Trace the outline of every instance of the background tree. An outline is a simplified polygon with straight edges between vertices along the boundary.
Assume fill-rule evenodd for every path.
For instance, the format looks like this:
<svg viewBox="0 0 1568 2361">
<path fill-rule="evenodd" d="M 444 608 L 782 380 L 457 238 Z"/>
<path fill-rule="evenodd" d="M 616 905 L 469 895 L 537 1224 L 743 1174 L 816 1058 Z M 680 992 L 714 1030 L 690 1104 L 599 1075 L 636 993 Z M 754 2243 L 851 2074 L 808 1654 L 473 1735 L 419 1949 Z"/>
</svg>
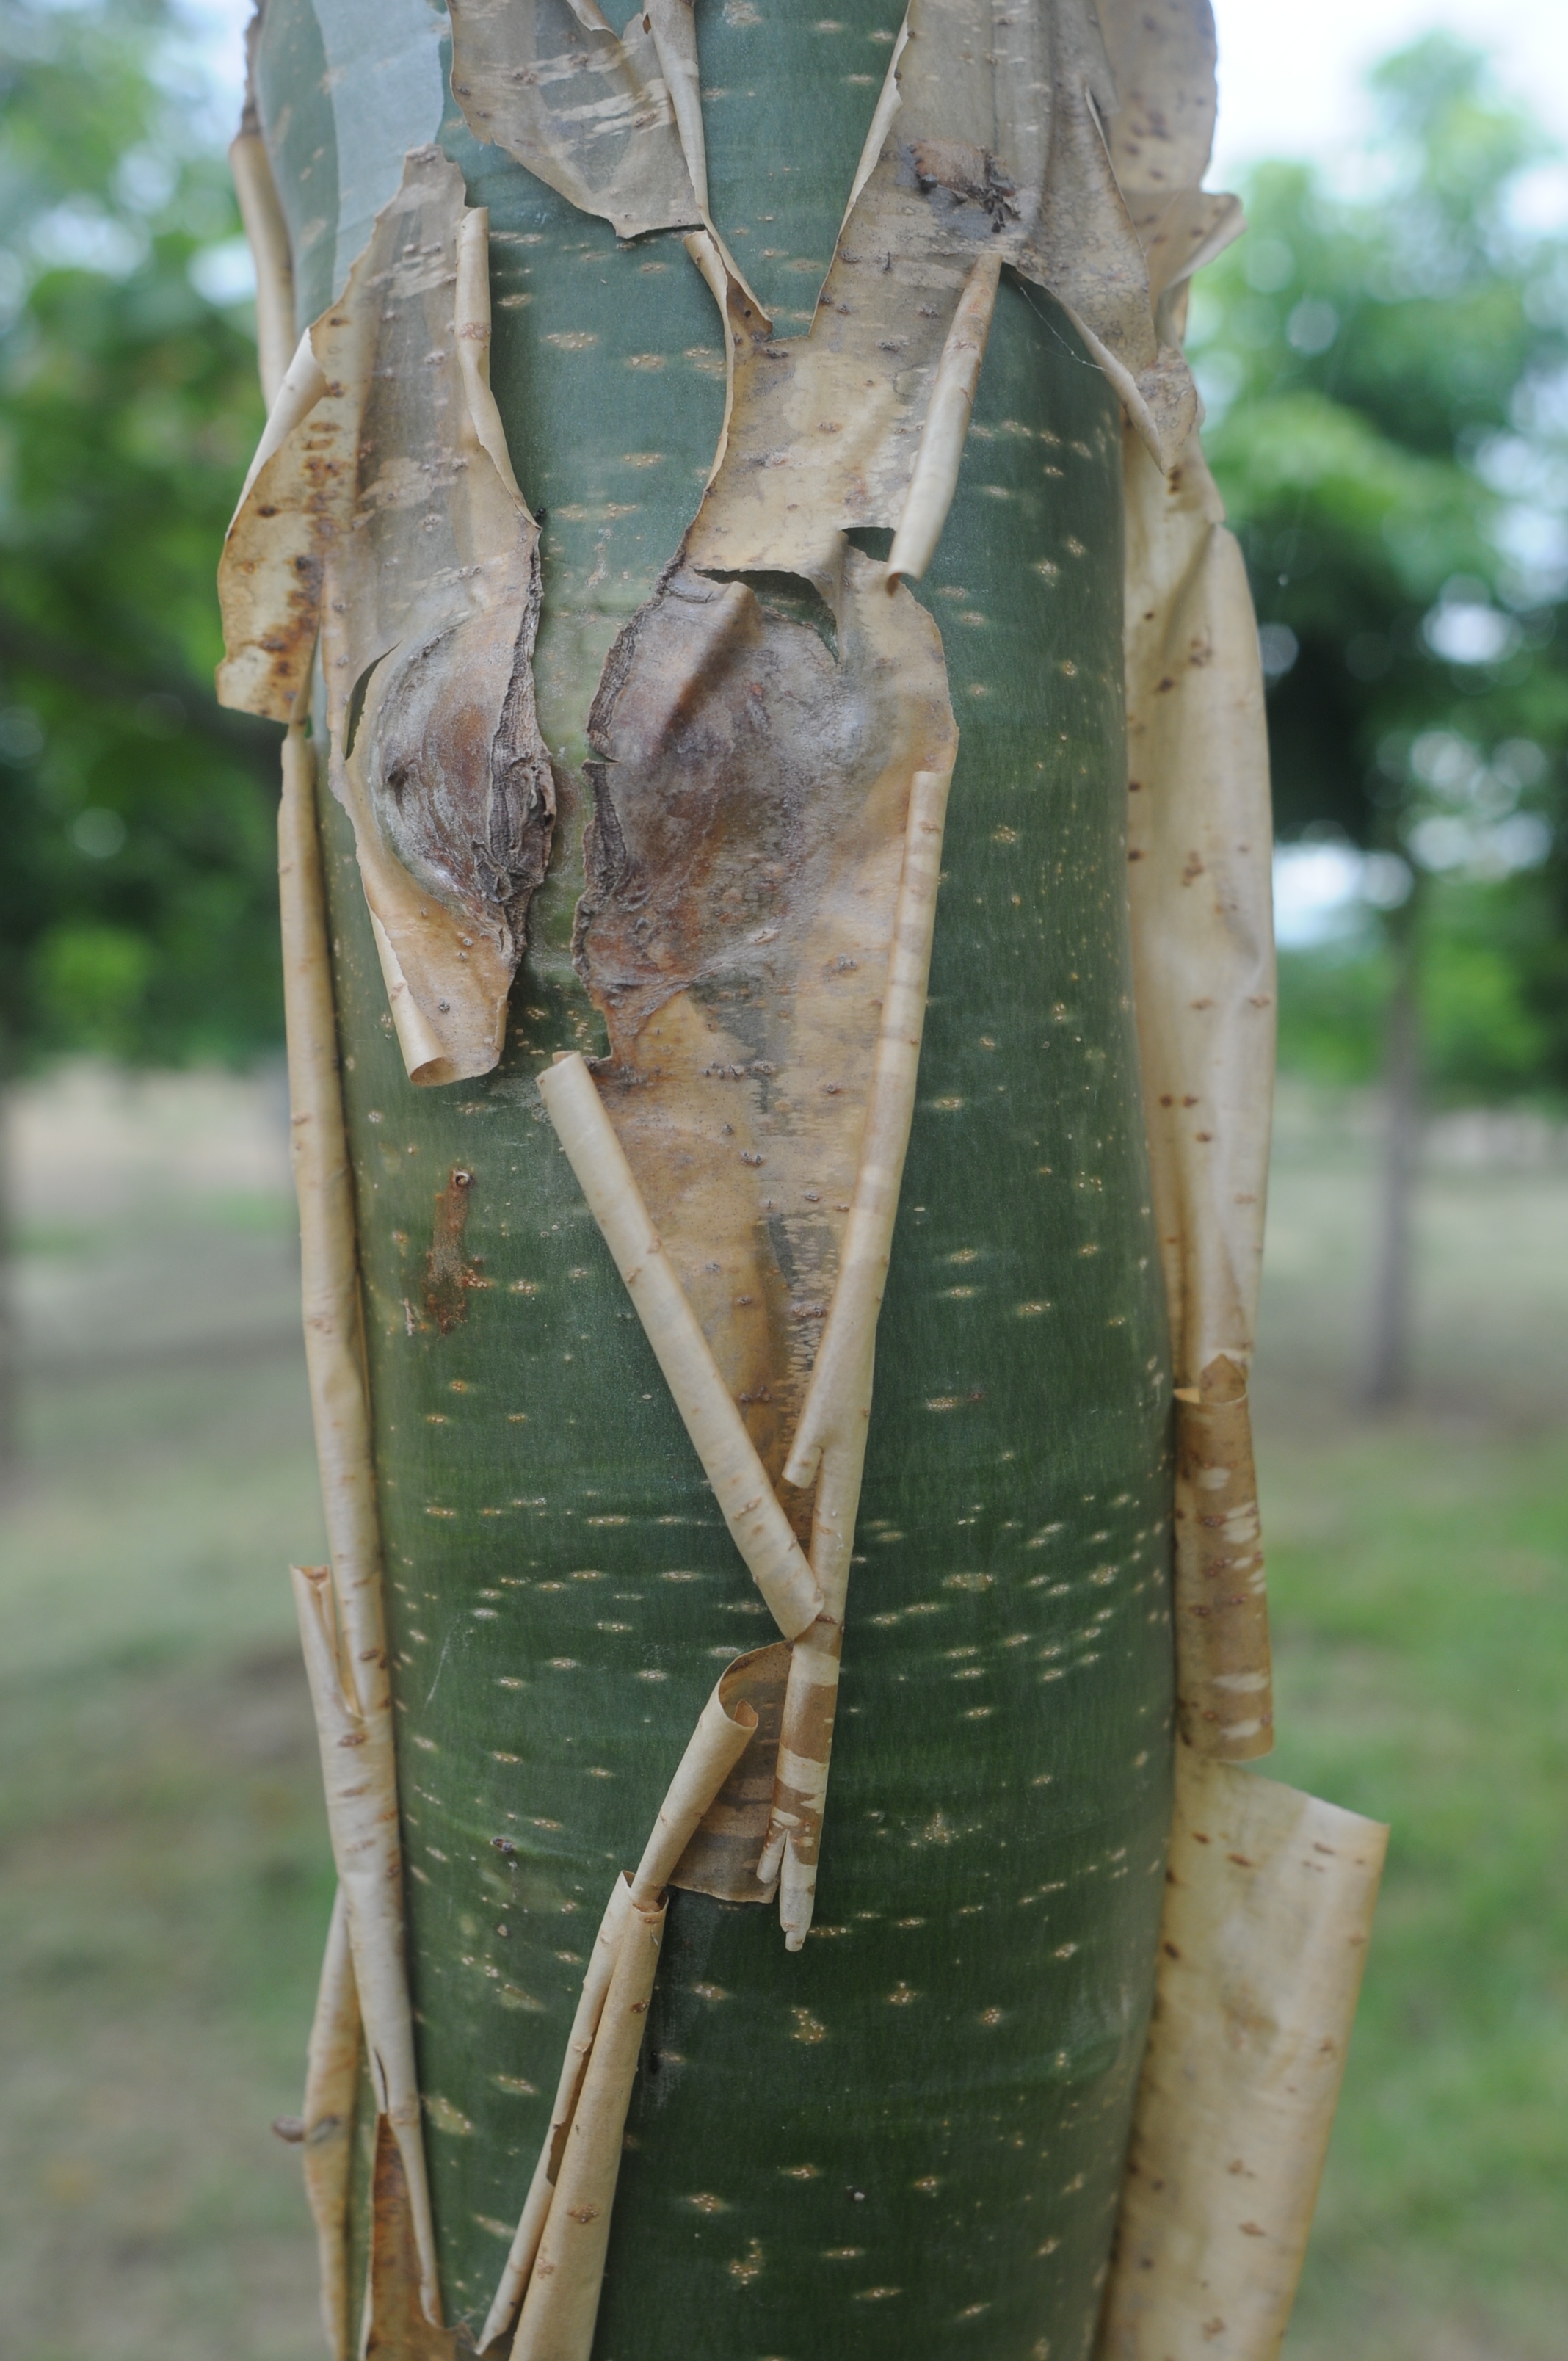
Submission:
<svg viewBox="0 0 1568 2361">
<path fill-rule="evenodd" d="M 232 265 L 238 223 L 224 159 L 204 128 L 198 91 L 180 79 L 170 18 L 157 0 L 105 8 L 48 10 L 5 0 L 0 16 L 0 1087 L 47 1054 L 83 1050 L 163 1063 L 252 1055 L 280 1039 L 272 811 L 276 796 L 275 730 L 218 708 L 210 686 L 220 641 L 210 566 L 261 416 L 247 307 Z M 9 1454 L 15 1357 L 0 1340 L 0 1454 Z"/>
<path fill-rule="evenodd" d="M 1562 740 L 1568 709 L 1560 620 L 1568 568 L 1563 449 L 1568 246 L 1528 226 L 1528 175 L 1550 150 L 1525 114 L 1495 94 L 1480 55 L 1436 34 L 1387 61 L 1372 77 L 1380 129 L 1362 189 L 1346 196 L 1305 164 L 1265 165 L 1247 192 L 1252 235 L 1203 280 L 1195 297 L 1191 342 L 1211 412 L 1213 465 L 1248 555 L 1265 641 L 1277 828 L 1282 839 L 1336 835 L 1376 856 L 1365 874 L 1378 922 L 1336 957 L 1287 960 L 1282 990 L 1285 1054 L 1345 1080 L 1370 1073 L 1380 1031 L 1388 1115 L 1380 1257 L 1365 1382 L 1377 1400 L 1400 1394 L 1407 1378 L 1409 1213 L 1421 1084 L 1466 1099 L 1560 1091 L 1568 1081 Z"/>
</svg>

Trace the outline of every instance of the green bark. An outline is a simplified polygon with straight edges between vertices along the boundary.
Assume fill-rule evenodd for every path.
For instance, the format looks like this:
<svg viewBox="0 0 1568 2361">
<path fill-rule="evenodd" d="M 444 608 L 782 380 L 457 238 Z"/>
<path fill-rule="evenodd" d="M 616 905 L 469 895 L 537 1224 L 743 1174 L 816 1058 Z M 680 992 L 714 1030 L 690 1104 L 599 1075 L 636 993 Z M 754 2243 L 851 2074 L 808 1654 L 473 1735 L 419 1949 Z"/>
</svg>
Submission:
<svg viewBox="0 0 1568 2361">
<path fill-rule="evenodd" d="M 770 1913 L 675 1894 L 616 2205 L 597 2361 L 1076 2356 L 1092 2334 L 1149 2002 L 1169 1804 L 1168 1389 L 1134 1046 L 1124 887 L 1119 424 L 1115 400 L 1050 299 L 1004 279 L 957 501 L 923 597 L 941 623 L 960 736 L 917 1109 L 886 1301 L 815 1933 L 791 1958 Z M 544 2124 L 585 1953 L 615 1870 L 630 1862 L 721 1661 L 773 1636 L 539 1103 L 532 1078 L 554 1049 L 603 1038 L 568 958 L 585 808 L 567 796 L 499 1070 L 481 1082 L 416 1093 L 398 1059 L 344 816 L 323 807 L 396 1675 L 411 1963 L 447 2314 L 477 2325 L 488 2302 Z M 710 462 L 722 409 L 722 351 L 714 307 L 673 234 L 626 246 L 469 134 L 450 111 L 440 137 L 491 214 L 495 383 L 522 489 L 545 519 L 538 697 L 550 751 L 575 774 L 601 662 L 680 542 Z M 835 32 L 714 5 L 700 18 L 714 214 L 784 334 L 804 332 L 886 61 L 893 0 L 849 0 Z M 336 223 L 363 210 L 321 82 L 326 55 L 305 0 L 269 0 L 261 65 L 263 110 L 302 267 L 302 318 L 328 301 Z M 331 0 L 338 125 L 385 38 L 386 11 Z M 455 1168 L 469 1173 L 458 1290 L 436 1200 Z"/>
</svg>

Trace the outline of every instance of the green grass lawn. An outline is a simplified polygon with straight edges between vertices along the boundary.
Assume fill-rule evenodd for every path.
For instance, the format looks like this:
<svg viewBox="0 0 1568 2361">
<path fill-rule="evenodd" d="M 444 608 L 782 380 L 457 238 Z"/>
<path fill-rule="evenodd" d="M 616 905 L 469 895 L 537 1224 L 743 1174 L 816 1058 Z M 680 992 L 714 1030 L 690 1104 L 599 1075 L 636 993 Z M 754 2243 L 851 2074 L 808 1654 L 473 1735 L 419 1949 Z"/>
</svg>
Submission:
<svg viewBox="0 0 1568 2361">
<path fill-rule="evenodd" d="M 298 2104 L 303 2042 L 331 1889 L 311 1727 L 292 1636 L 285 1565 L 322 1546 L 293 1308 L 287 1209 L 248 1197 L 209 1198 L 156 1220 L 40 1227 L 27 1279 L 39 1369 L 29 1404 L 29 1477 L 0 1529 L 0 2310 L 5 2351 L 26 2361 L 300 2361 L 320 2353 L 299 2160 L 267 2127 Z M 1277 1652 L 1279 1744 L 1272 1773 L 1394 1824 L 1387 1877 L 1311 2255 L 1286 2361 L 1561 2361 L 1568 2309 L 1568 1172 L 1437 1174 L 1425 1199 L 1419 1403 L 1399 1419 L 1373 1426 L 1351 1407 L 1367 1224 L 1365 1149 L 1321 1110 L 1292 1105 L 1277 1170 L 1258 1411 Z M 112 1306 L 108 1334 L 94 1333 L 89 1302 Z"/>
</svg>

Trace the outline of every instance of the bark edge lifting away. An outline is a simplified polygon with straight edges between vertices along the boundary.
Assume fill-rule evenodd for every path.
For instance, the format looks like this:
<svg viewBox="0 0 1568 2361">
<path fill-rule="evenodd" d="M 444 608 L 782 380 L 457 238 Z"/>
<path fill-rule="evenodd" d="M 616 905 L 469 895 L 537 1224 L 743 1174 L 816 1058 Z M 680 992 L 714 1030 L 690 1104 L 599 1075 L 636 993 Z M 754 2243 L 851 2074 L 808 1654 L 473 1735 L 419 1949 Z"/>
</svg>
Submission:
<svg viewBox="0 0 1568 2361">
<path fill-rule="evenodd" d="M 1096 2361 L 1275 2361 L 1294 2297 L 1341 2082 L 1387 1843 L 1387 1828 L 1262 1777 L 1180 1749 L 1154 2016 L 1144 2064 Z"/>
<path fill-rule="evenodd" d="M 591 1074 L 579 1052 L 562 1053 L 539 1078 L 539 1090 L 558 1137 L 633 1303 L 740 1553 L 786 1640 L 808 1628 L 823 1605 L 818 1585 L 782 1510 L 678 1278 L 672 1269 Z"/>
<path fill-rule="evenodd" d="M 401 1871 L 390 1692 L 382 1604 L 380 1543 L 363 1362 L 354 1204 L 342 1106 L 312 744 L 296 723 L 285 737 L 280 822 L 280 884 L 292 1159 L 299 1203 L 307 1373 L 332 1565 L 292 1576 L 321 1751 L 328 1817 L 373 2088 L 399 2143 L 428 2318 L 439 2319 L 439 2292 L 404 1953 Z"/>
<path fill-rule="evenodd" d="M 488 381 L 488 214 L 465 205 L 462 174 L 433 147 L 410 151 L 399 191 L 378 214 L 340 298 L 308 332 L 280 385 L 225 546 L 218 576 L 226 653 L 217 674 L 220 702 L 288 721 L 301 704 L 320 628 L 331 747 L 329 783 L 349 814 L 400 1046 L 413 1081 L 437 1084 L 487 1072 L 500 1055 L 508 993 L 525 941 L 529 906 L 548 865 L 554 818 L 554 779 L 536 719 L 532 665 L 541 598 L 537 525 L 519 490 Z"/>
<path fill-rule="evenodd" d="M 1191 1748 L 1234 1761 L 1263 1754 L 1273 1744 L 1269 1645 L 1246 1389 L 1255 1341 L 1267 1173 L 1276 1028 L 1268 761 L 1256 626 L 1242 554 L 1229 533 L 1195 428 L 1164 473 L 1132 432 L 1124 434 L 1129 895 L 1137 1028 L 1156 1221 L 1169 1312 L 1177 1401 L 1177 1661 L 1181 1736 Z M 1133 0 L 1103 0 L 1102 16 L 1123 105 L 1109 126 L 1111 153 L 1144 248 L 1163 335 L 1179 338 L 1190 277 L 1241 227 L 1239 207 L 1201 191 L 1215 113 L 1213 28 L 1207 0 L 1182 0 L 1156 12 Z"/>
<path fill-rule="evenodd" d="M 513 2361 L 588 2361 L 624 2130 L 663 1931 L 667 1883 L 694 1882 L 678 1874 L 759 1728 L 752 1697 L 762 1682 L 782 1683 L 781 1646 L 736 1658 L 716 1683 L 658 1811 L 637 1872 L 617 1877 L 591 1951 L 565 2054 L 549 2128 L 538 2157 L 503 2272 L 480 2335 L 481 2351 L 505 2335 L 521 2302 Z"/>
</svg>

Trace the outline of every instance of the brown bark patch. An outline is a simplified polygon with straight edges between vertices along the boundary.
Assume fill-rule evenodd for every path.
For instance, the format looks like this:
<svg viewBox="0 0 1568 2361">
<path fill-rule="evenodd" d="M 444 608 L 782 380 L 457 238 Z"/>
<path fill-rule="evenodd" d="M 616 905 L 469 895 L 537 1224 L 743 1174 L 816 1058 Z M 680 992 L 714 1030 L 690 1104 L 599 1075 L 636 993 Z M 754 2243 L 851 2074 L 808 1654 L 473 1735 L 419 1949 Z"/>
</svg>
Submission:
<svg viewBox="0 0 1568 2361">
<path fill-rule="evenodd" d="M 419 2294 L 419 2269 L 406 2178 L 396 2137 L 389 2118 L 378 2118 L 373 2177 L 368 2334 L 364 2361 L 457 2361 L 458 2354 L 474 2351 L 471 2338 L 433 2325 L 423 2315 Z"/>
<path fill-rule="evenodd" d="M 1245 1376 L 1235 1363 L 1221 1354 L 1205 1367 L 1197 1389 L 1178 1397 L 1175 1514 L 1178 1708 L 1182 1735 L 1198 1752 L 1235 1762 L 1269 1752 L 1274 1739 L 1266 1583 Z"/>
<path fill-rule="evenodd" d="M 424 1305 L 444 1335 L 466 1317 L 466 1292 L 479 1282 L 478 1268 L 466 1258 L 464 1249 L 469 1197 L 474 1177 L 466 1169 L 454 1168 L 445 1187 L 436 1193 L 433 1239 L 425 1257 Z"/>
<path fill-rule="evenodd" d="M 936 626 L 905 590 L 891 596 L 872 562 L 849 551 L 821 592 L 792 575 L 723 579 L 678 565 L 612 649 L 590 719 L 595 807 L 576 945 L 576 963 L 610 1033 L 605 1099 L 639 1186 L 766 1467 L 776 1477 L 832 1294 L 878 1036 L 913 773 L 947 758 L 952 729 Z"/>
</svg>

